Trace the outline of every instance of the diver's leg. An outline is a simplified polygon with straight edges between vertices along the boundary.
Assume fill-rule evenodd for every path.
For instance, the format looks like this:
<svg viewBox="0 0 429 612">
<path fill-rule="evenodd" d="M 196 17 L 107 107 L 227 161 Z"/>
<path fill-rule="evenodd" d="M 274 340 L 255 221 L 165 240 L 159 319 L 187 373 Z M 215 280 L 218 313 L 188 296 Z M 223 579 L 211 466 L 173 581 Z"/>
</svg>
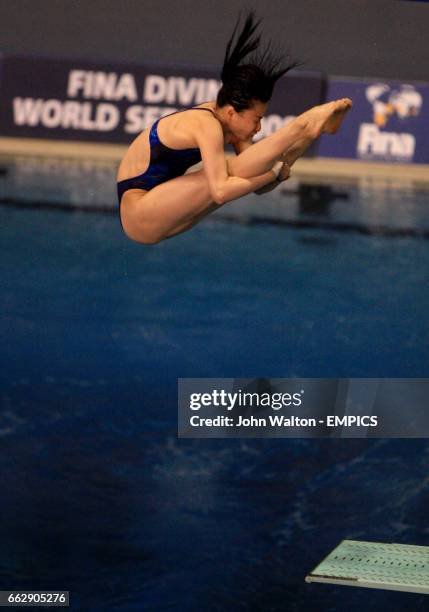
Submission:
<svg viewBox="0 0 429 612">
<path fill-rule="evenodd" d="M 335 133 L 339 128 L 346 113 L 351 107 L 351 102 L 348 98 L 324 104 L 313 108 L 299 116 L 266 138 L 250 146 L 240 154 L 228 160 L 228 170 L 230 174 L 244 178 L 259 175 L 271 168 L 276 161 L 283 159 L 287 161 L 288 151 L 295 149 L 304 151 L 322 132 Z"/>
<path fill-rule="evenodd" d="M 182 176 L 164 183 L 147 192 L 139 190 L 129 190 L 123 195 L 121 203 L 121 217 L 122 225 L 127 236 L 134 241 L 147 244 L 154 244 L 192 227 L 200 219 L 219 207 L 212 199 L 204 172 L 200 170 Z"/>
</svg>

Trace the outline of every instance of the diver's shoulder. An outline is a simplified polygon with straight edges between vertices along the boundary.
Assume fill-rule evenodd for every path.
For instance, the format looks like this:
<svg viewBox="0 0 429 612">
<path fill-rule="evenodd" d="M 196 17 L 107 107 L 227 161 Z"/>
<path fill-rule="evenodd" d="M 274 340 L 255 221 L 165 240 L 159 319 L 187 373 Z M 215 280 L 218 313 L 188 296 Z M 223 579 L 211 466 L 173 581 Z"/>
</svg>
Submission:
<svg viewBox="0 0 429 612">
<path fill-rule="evenodd" d="M 214 119 L 218 121 L 215 110 L 215 103 L 209 103 L 203 103 L 202 104 L 193 106 L 190 110 L 195 112 L 191 113 L 192 117 L 200 119 Z"/>
</svg>

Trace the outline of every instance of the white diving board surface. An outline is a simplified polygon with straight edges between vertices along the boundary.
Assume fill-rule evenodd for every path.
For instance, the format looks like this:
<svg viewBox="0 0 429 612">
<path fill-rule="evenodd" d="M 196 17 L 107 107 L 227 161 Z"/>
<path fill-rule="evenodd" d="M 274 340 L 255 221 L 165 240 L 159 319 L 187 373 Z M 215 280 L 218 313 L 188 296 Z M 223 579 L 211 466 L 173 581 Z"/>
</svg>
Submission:
<svg viewBox="0 0 429 612">
<path fill-rule="evenodd" d="M 344 540 L 305 578 L 306 582 L 315 582 L 383 589 L 416 593 L 429 594 L 429 547 L 412 545 Z"/>
</svg>

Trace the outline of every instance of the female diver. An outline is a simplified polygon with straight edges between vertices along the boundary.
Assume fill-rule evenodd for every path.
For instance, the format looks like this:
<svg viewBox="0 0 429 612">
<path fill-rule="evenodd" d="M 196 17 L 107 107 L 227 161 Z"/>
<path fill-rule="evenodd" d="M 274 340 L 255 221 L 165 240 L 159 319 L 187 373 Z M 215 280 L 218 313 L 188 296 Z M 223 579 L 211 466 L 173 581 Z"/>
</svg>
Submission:
<svg viewBox="0 0 429 612">
<path fill-rule="evenodd" d="M 335 133 L 352 104 L 348 98 L 327 103 L 309 110 L 261 141 L 252 144 L 252 139 L 259 130 L 276 81 L 296 64 L 280 65 L 280 60 L 272 55 L 267 47 L 264 53 L 254 54 L 260 46 L 260 36 L 254 34 L 261 21 L 256 22 L 253 13 L 249 13 L 237 38 L 238 22 L 227 45 L 221 77 L 222 85 L 216 100 L 182 111 L 168 115 L 155 122 L 150 130 L 146 129 L 131 144 L 120 165 L 117 178 L 121 222 L 125 233 L 131 240 L 146 244 L 154 244 L 191 228 L 201 219 L 225 203 L 252 192 L 265 193 L 289 177 L 289 168 L 311 143 L 323 133 Z M 237 155 L 232 158 L 225 158 L 224 146 L 231 143 Z M 203 169 L 185 174 L 186 170 L 202 160 Z"/>
</svg>

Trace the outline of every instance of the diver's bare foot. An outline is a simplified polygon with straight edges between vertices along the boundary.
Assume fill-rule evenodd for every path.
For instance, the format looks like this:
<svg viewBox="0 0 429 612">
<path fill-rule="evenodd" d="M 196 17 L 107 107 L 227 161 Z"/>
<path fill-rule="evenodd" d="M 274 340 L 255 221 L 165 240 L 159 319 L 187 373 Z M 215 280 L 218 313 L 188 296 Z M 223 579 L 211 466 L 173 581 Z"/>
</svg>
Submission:
<svg viewBox="0 0 429 612">
<path fill-rule="evenodd" d="M 302 115 L 307 121 L 307 126 L 310 131 L 311 137 L 315 138 L 319 137 L 322 133 L 335 134 L 338 130 L 345 116 L 345 115 L 352 106 L 352 101 L 348 98 L 343 98 L 314 107 Z"/>
<path fill-rule="evenodd" d="M 345 99 L 338 100 L 332 103 L 335 105 L 334 109 L 332 113 L 328 118 L 323 126 L 322 131 L 329 134 L 334 134 L 338 131 L 345 116 L 352 106 L 352 101 L 348 98 L 343 98 Z"/>
</svg>

